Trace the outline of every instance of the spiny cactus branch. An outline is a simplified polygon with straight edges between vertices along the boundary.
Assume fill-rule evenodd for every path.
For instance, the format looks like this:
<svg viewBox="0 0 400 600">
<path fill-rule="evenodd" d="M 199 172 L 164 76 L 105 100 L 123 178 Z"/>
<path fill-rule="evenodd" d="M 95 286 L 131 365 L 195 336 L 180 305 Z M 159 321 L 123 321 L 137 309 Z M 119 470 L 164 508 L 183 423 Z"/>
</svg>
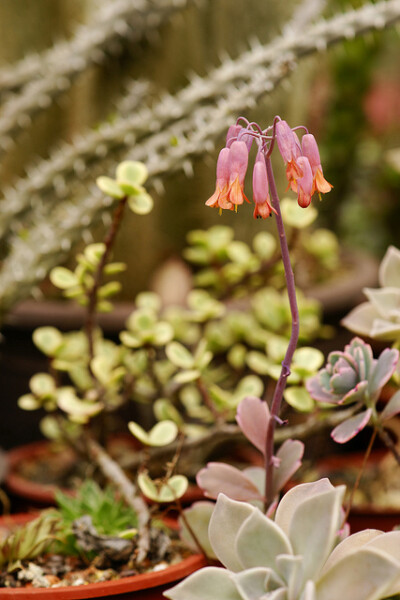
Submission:
<svg viewBox="0 0 400 600">
<path fill-rule="evenodd" d="M 121 41 L 127 39 L 138 41 L 165 22 L 172 12 L 180 10 L 187 4 L 189 0 L 118 0 L 105 5 L 97 20 L 93 23 L 79 27 L 73 39 L 68 42 L 61 42 L 43 54 L 36 57 L 29 57 L 15 66 L 0 71 L 0 94 L 4 89 L 17 88 L 24 82 L 26 84 L 19 94 L 13 93 L 3 105 L 0 120 L 0 151 L 8 150 L 15 142 L 16 133 L 28 127 L 36 114 L 49 107 L 56 98 L 70 87 L 74 79 L 91 65 L 104 62 L 108 54 L 116 52 Z"/>
<path fill-rule="evenodd" d="M 262 95 L 271 91 L 282 78 L 286 76 L 295 68 L 297 59 L 321 50 L 350 37 L 354 37 L 369 30 L 380 29 L 390 25 L 400 18 L 400 0 L 390 0 L 373 5 L 368 4 L 358 9 L 308 27 L 299 32 L 294 25 L 286 28 L 283 36 L 265 46 L 257 45 L 234 61 L 227 60 L 204 79 L 195 78 L 192 83 L 174 96 L 166 95 L 152 107 L 147 107 L 131 116 L 103 126 L 98 132 L 90 132 L 84 137 L 71 144 L 65 144 L 46 161 L 41 162 L 28 172 L 28 177 L 17 181 L 14 188 L 6 189 L 1 203 L 0 237 L 12 226 L 12 220 L 30 207 L 32 198 L 37 194 L 41 196 L 52 188 L 62 198 L 67 189 L 66 178 L 81 176 L 82 167 L 89 158 L 93 162 L 100 161 L 109 151 L 126 150 L 137 144 L 132 153 L 133 158 L 146 161 L 150 158 L 154 163 L 153 171 L 162 174 L 168 161 L 174 167 L 182 165 L 175 154 L 191 156 L 204 150 L 204 146 L 195 147 L 187 139 L 194 127 L 212 122 L 214 128 L 216 119 L 208 115 L 217 101 L 219 117 L 223 114 L 223 118 L 208 141 L 208 148 L 229 122 L 232 115 L 254 105 Z M 169 150 L 172 136 L 178 137 L 181 145 L 175 153 Z M 166 148 L 170 155 L 174 154 L 173 161 L 166 155 Z M 159 154 L 163 155 L 163 161 L 159 161 Z M 212 105 L 204 107 L 206 101 Z"/>
<path fill-rule="evenodd" d="M 213 146 L 214 142 L 232 121 L 232 116 L 254 107 L 259 99 L 270 91 L 296 67 L 295 50 L 301 57 L 348 38 L 350 29 L 353 36 L 391 24 L 400 18 L 400 0 L 393 0 L 370 5 L 309 27 L 291 41 L 290 50 L 277 54 L 278 58 L 266 68 L 256 62 L 255 56 L 271 55 L 271 46 L 283 45 L 283 40 L 277 41 L 267 47 L 259 47 L 245 54 L 247 60 L 253 62 L 253 68 L 246 71 L 246 81 L 237 82 L 235 66 L 241 71 L 241 59 L 225 63 L 202 82 L 192 83 L 171 102 L 156 104 L 153 109 L 147 108 L 139 112 L 140 118 L 153 119 L 150 131 L 131 152 L 129 158 L 146 162 L 150 175 L 150 183 L 155 183 L 160 176 L 182 168 L 190 171 L 190 157 L 209 151 Z M 63 158 L 60 154 L 57 164 L 51 159 L 37 167 L 29 179 L 19 180 L 15 189 L 8 192 L 1 204 L 2 221 L 0 227 L 3 237 L 12 225 L 14 216 L 28 208 L 31 202 L 37 203 L 37 207 L 33 209 L 29 235 L 25 240 L 15 234 L 10 240 L 10 252 L 4 263 L 0 278 L 1 303 L 0 310 L 3 314 L 18 300 L 26 296 L 35 284 L 45 276 L 48 270 L 68 254 L 72 244 L 82 235 L 82 231 L 109 209 L 112 201 L 103 197 L 94 186 L 73 201 L 65 200 L 61 203 L 54 203 L 52 210 L 39 197 L 59 180 L 61 188 L 67 189 L 62 174 Z M 215 75 L 227 68 L 231 74 L 231 82 L 219 89 L 225 94 L 216 102 L 214 96 L 212 102 L 196 108 L 193 113 L 178 120 L 175 111 L 182 112 L 179 103 L 186 94 L 197 105 L 197 89 L 204 90 L 204 85 L 212 88 Z M 159 132 L 160 123 L 166 123 L 168 114 L 172 122 Z M 178 145 L 172 148 L 170 142 L 172 136 L 178 137 Z M 194 106 L 189 101 L 186 106 Z"/>
</svg>

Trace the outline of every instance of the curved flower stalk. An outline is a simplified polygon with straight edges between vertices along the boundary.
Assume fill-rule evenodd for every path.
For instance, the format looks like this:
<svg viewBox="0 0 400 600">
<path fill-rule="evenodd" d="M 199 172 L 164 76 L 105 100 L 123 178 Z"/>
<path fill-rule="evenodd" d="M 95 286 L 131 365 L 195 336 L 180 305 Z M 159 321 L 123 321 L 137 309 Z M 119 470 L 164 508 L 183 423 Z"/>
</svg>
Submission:
<svg viewBox="0 0 400 600">
<path fill-rule="evenodd" d="M 333 430 L 331 435 L 336 442 L 345 443 L 354 437 L 369 424 L 381 430 L 383 423 L 400 412 L 400 394 L 395 394 L 382 412 L 378 414 L 376 404 L 383 387 L 389 380 L 395 371 L 399 356 L 399 352 L 395 349 L 386 348 L 381 354 L 378 359 L 374 359 L 371 347 L 359 338 L 355 338 L 341 351 L 336 351 L 329 354 L 326 366 L 306 382 L 306 387 L 312 398 L 321 403 L 336 405 L 343 405 L 358 402 L 362 411 L 339 425 Z"/>
<path fill-rule="evenodd" d="M 400 250 L 390 245 L 379 267 L 379 280 L 380 288 L 376 289 L 367 288 L 363 290 L 369 301 L 364 303 L 355 308 L 342 320 L 341 324 L 348 329 L 356 334 L 384 341 L 400 342 Z"/>
<path fill-rule="evenodd" d="M 340 530 L 343 513 L 341 508 L 345 486 L 333 487 L 326 478 L 316 482 L 298 485 L 288 492 L 279 503 L 274 520 L 267 517 L 256 507 L 229 499 L 223 493 L 219 496 L 210 520 L 209 539 L 212 551 L 225 568 L 205 567 L 165 593 L 170 600 L 281 600 L 330 600 L 334 598 L 351 598 L 355 600 L 380 600 L 400 592 L 400 531 L 386 533 L 376 530 L 368 530 L 348 536 L 348 527 Z"/>
</svg>

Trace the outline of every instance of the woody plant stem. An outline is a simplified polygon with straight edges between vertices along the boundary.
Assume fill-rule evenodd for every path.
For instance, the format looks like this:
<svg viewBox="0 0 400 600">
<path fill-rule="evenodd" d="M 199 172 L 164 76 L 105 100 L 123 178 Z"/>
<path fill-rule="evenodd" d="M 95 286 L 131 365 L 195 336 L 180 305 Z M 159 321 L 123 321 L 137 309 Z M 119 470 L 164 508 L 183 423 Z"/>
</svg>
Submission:
<svg viewBox="0 0 400 600">
<path fill-rule="evenodd" d="M 273 495 L 273 474 L 274 466 L 273 462 L 274 450 L 274 435 L 276 424 L 279 420 L 279 417 L 283 394 L 290 371 L 291 362 L 297 345 L 299 334 L 299 318 L 296 295 L 294 276 L 290 261 L 289 250 L 281 213 L 279 200 L 271 163 L 269 153 L 265 157 L 267 172 L 272 204 L 273 207 L 276 212 L 276 220 L 283 264 L 292 319 L 291 334 L 290 339 L 282 365 L 281 373 L 276 385 L 270 409 L 270 419 L 268 425 L 266 439 L 265 466 L 266 471 L 265 492 L 265 511 L 267 512 L 274 499 Z"/>
</svg>

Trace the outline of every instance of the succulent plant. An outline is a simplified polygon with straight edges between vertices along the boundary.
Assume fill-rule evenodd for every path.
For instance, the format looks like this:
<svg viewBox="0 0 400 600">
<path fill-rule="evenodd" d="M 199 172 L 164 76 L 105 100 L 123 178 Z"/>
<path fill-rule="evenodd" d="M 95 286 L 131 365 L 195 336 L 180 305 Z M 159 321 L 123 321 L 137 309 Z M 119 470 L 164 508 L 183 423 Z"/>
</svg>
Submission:
<svg viewBox="0 0 400 600">
<path fill-rule="evenodd" d="M 297 485 L 284 495 L 278 506 L 274 519 L 267 517 L 257 508 L 247 503 L 234 501 L 222 494 L 218 498 L 209 523 L 209 540 L 214 554 L 224 567 L 207 567 L 198 571 L 164 594 L 171 600 L 268 600 L 329 600 L 342 597 L 357 600 L 379 600 L 400 592 L 400 531 L 386 533 L 371 529 L 348 536 L 348 528 L 342 528 L 343 513 L 341 506 L 345 490 L 344 486 L 333 487 L 326 478 L 316 482 Z"/>
<path fill-rule="evenodd" d="M 359 338 L 355 338 L 345 347 L 344 351 L 334 351 L 329 354 L 326 366 L 314 376 L 307 380 L 306 386 L 309 393 L 317 402 L 335 405 L 342 405 L 358 402 L 364 410 L 339 425 L 332 433 L 332 437 L 338 442 L 343 443 L 351 439 L 370 422 L 377 424 L 397 414 L 400 410 L 398 393 L 392 397 L 391 403 L 387 405 L 379 416 L 376 410 L 376 404 L 383 387 L 389 380 L 395 371 L 399 356 L 399 352 L 395 349 L 386 348 L 380 355 L 378 359 L 373 359 L 372 347 Z"/>
<path fill-rule="evenodd" d="M 363 290 L 369 301 L 363 303 L 352 310 L 342 321 L 342 325 L 356 334 L 379 340 L 395 342 L 400 342 L 400 250 L 390 245 L 379 267 L 379 280 L 380 288 L 376 289 L 367 288 Z"/>
</svg>

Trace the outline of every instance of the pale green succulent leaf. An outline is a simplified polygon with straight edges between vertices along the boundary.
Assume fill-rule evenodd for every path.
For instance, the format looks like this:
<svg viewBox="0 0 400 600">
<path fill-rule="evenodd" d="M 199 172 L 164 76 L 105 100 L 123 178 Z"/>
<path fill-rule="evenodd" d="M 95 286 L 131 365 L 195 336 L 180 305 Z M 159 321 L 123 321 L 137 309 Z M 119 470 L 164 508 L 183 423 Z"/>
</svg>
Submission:
<svg viewBox="0 0 400 600">
<path fill-rule="evenodd" d="M 79 285 L 79 280 L 75 273 L 68 268 L 59 266 L 52 269 L 49 276 L 51 281 L 57 288 L 62 289 L 67 289 Z"/>
<path fill-rule="evenodd" d="M 39 397 L 52 396 L 56 389 L 56 385 L 54 380 L 52 376 L 46 373 L 38 373 L 30 378 L 29 385 L 31 390 L 33 394 Z"/>
<path fill-rule="evenodd" d="M 101 176 L 96 179 L 96 183 L 98 187 L 103 193 L 116 199 L 121 199 L 125 196 L 124 192 L 115 180 L 109 177 Z"/>
<path fill-rule="evenodd" d="M 153 407 L 154 415 L 158 421 L 169 420 L 175 422 L 179 426 L 183 425 L 184 421 L 180 413 L 170 400 L 166 398 L 160 398 L 155 401 Z"/>
<path fill-rule="evenodd" d="M 59 349 L 63 345 L 64 338 L 61 332 L 57 329 L 53 327 L 49 326 L 45 326 L 36 329 L 33 333 L 33 341 L 37 348 L 41 351 L 48 356 L 54 356 Z"/>
<path fill-rule="evenodd" d="M 316 348 L 308 347 L 303 347 L 296 350 L 293 356 L 293 367 L 305 374 L 311 374 L 318 370 L 323 364 L 325 360 L 324 354 Z"/>
<path fill-rule="evenodd" d="M 140 473 L 138 476 L 138 484 L 143 494 L 148 498 L 156 502 L 172 502 L 182 497 L 186 492 L 188 485 L 188 481 L 186 477 L 182 475 L 175 475 L 169 478 L 166 482 L 160 483 L 155 483 L 146 473 Z"/>
<path fill-rule="evenodd" d="M 97 243 L 90 244 L 84 248 L 84 253 L 85 257 L 92 266 L 97 267 L 103 255 L 106 250 L 105 244 L 101 242 Z"/>
<path fill-rule="evenodd" d="M 239 502 L 232 500 L 223 494 L 219 494 L 214 511 L 211 517 L 209 529 L 209 535 L 210 543 L 216 556 L 225 567 L 231 571 L 238 572 L 243 570 L 243 566 L 236 553 L 236 541 L 237 535 L 244 521 L 257 511 L 259 510 L 247 503 Z"/>
<path fill-rule="evenodd" d="M 231 574 L 227 571 L 221 568 L 215 567 L 207 567 L 194 573 L 173 588 L 163 594 L 171 600 L 243 600 L 243 596 L 239 593 L 235 584 L 232 580 Z"/>
<path fill-rule="evenodd" d="M 167 445 L 173 442 L 176 438 L 178 434 L 178 428 L 175 422 L 168 420 L 164 420 L 153 426 L 153 427 L 148 433 L 139 425 L 133 421 L 128 422 L 128 427 L 131 433 L 144 444 L 146 445 L 159 447 Z"/>
<path fill-rule="evenodd" d="M 318 213 L 315 207 L 311 205 L 305 210 L 299 206 L 296 200 L 286 197 L 281 200 L 280 204 L 283 220 L 285 224 L 299 229 L 307 227 L 310 225 L 316 220 Z"/>
<path fill-rule="evenodd" d="M 183 369 L 192 369 L 194 365 L 195 360 L 193 356 L 187 348 L 178 342 L 172 341 L 167 345 L 165 350 L 168 358 L 174 365 Z"/>
<path fill-rule="evenodd" d="M 276 556 L 283 554 L 293 554 L 293 552 L 290 541 L 276 523 L 266 516 L 261 511 L 256 510 L 245 520 L 239 529 L 235 541 L 235 548 L 237 556 L 244 569 L 256 567 L 267 567 L 272 569 L 276 569 Z"/>
<path fill-rule="evenodd" d="M 350 598 L 354 600 L 377 600 L 387 597 L 392 591 L 392 585 L 399 579 L 400 563 L 383 551 L 367 546 L 347 556 L 332 566 L 316 584 L 317 596 L 318 600 L 329 600 L 333 598 Z M 394 592 L 400 593 L 400 589 L 398 585 Z"/>
<path fill-rule="evenodd" d="M 62 411 L 66 412 L 73 420 L 84 423 L 97 414 L 102 411 L 104 405 L 100 402 L 91 402 L 83 400 L 77 397 L 73 388 L 67 387 L 57 389 L 57 404 Z"/>
<path fill-rule="evenodd" d="M 182 385 L 184 384 L 193 382 L 197 380 L 201 377 L 201 372 L 197 369 L 188 369 L 190 370 L 185 370 L 178 373 L 173 377 L 173 381 L 177 383 Z"/>
<path fill-rule="evenodd" d="M 128 160 L 122 162 L 117 166 L 116 173 L 117 182 L 121 181 L 134 184 L 141 185 L 145 182 L 148 176 L 148 171 L 146 166 L 144 163 L 137 161 L 132 161 Z"/>
<path fill-rule="evenodd" d="M 22 410 L 31 411 L 39 409 L 41 406 L 41 402 L 38 401 L 36 397 L 31 394 L 25 394 L 18 398 L 17 404 L 18 402 L 18 407 L 22 409 Z"/>
<path fill-rule="evenodd" d="M 254 237 L 252 242 L 253 248 L 255 252 L 261 259 L 266 260 L 270 259 L 274 255 L 277 245 L 276 239 L 271 233 L 267 232 L 258 232 Z"/>
<path fill-rule="evenodd" d="M 180 533 L 180 539 L 191 549 L 196 552 L 198 551 L 198 547 L 194 541 L 193 537 L 187 527 L 186 522 L 194 533 L 202 548 L 206 553 L 209 558 L 216 559 L 216 556 L 211 547 L 208 534 L 209 523 L 215 506 L 213 502 L 207 501 L 197 501 L 184 511 L 185 520 L 179 517 Z"/>
<path fill-rule="evenodd" d="M 291 407 L 300 412 L 310 412 L 314 409 L 315 401 L 311 397 L 308 391 L 304 387 L 300 386 L 292 386 L 285 389 L 284 394 L 284 399 Z"/>
<path fill-rule="evenodd" d="M 382 287 L 395 287 L 400 288 L 400 250 L 397 248 L 391 245 L 388 249 L 384 257 L 381 262 L 379 269 L 379 282 Z"/>
<path fill-rule="evenodd" d="M 139 215 L 145 215 L 151 212 L 153 208 L 154 203 L 152 197 L 144 191 L 142 193 L 133 195 L 129 195 L 128 200 L 128 204 L 130 209 L 135 213 Z"/>
<path fill-rule="evenodd" d="M 368 302 L 364 302 L 355 308 L 341 321 L 341 325 L 345 327 L 352 332 L 362 336 L 371 336 L 372 329 L 374 320 L 379 317 L 377 310 Z"/>
</svg>

